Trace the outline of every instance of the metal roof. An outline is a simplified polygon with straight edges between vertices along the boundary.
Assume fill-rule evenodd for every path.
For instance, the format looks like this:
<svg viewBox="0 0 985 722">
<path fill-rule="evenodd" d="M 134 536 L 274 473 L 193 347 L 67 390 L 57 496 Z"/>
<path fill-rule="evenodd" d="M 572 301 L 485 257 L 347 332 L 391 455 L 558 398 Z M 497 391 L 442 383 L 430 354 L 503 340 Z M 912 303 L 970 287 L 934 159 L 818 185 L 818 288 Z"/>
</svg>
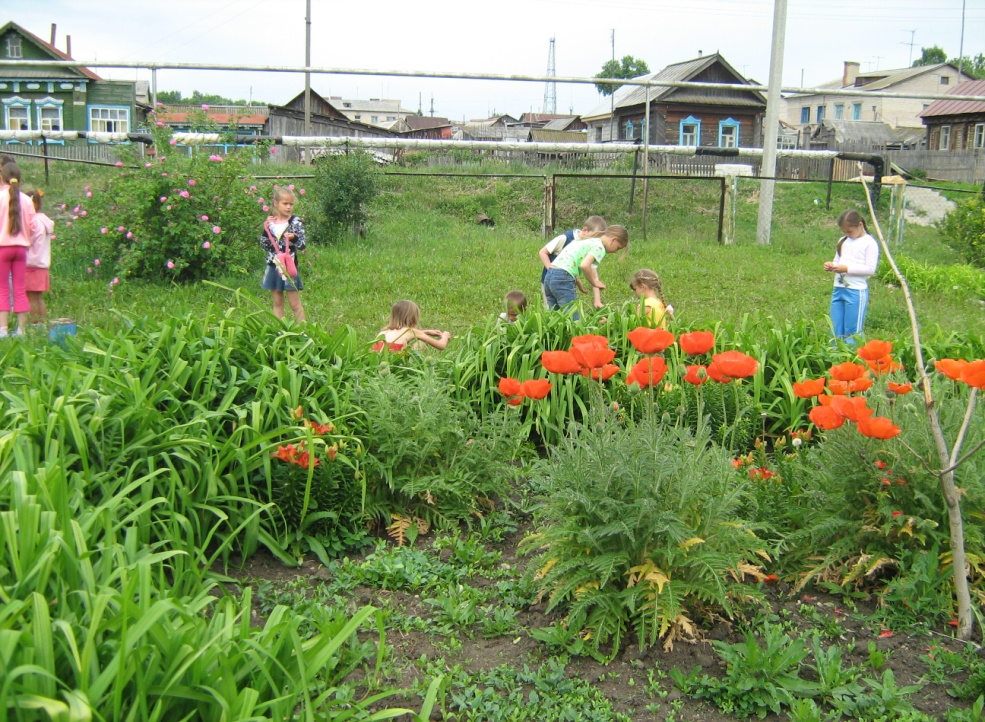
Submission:
<svg viewBox="0 0 985 722">
<path fill-rule="evenodd" d="M 923 118 L 931 117 L 977 113 L 985 113 L 985 101 L 968 101 L 940 99 L 934 101 L 918 115 Z M 976 95 L 985 96 L 985 80 L 976 80 L 958 84 L 948 91 L 948 95 Z"/>
<path fill-rule="evenodd" d="M 855 84 L 851 86 L 845 86 L 844 89 L 858 88 L 868 91 L 882 90 L 925 73 L 938 71 L 946 67 L 957 70 L 956 66 L 949 63 L 941 63 L 932 65 L 877 71 L 870 71 L 866 73 L 859 73 Z M 859 84 L 858 79 L 873 78 L 871 82 Z"/>
</svg>

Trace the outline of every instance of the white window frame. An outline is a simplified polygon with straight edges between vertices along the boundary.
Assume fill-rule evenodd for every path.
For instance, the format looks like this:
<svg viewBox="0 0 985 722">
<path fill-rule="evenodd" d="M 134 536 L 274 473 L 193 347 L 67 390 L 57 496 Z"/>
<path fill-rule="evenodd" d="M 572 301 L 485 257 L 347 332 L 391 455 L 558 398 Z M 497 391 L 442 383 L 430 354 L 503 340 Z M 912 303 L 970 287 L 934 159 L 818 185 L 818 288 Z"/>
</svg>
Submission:
<svg viewBox="0 0 985 722">
<path fill-rule="evenodd" d="M 940 130 L 938 148 L 940 150 L 950 150 L 951 130 L 951 125 L 941 125 Z"/>
<path fill-rule="evenodd" d="M 31 100 L 16 96 L 12 97 L 3 99 L 3 109 L 4 127 L 9 130 L 32 130 L 31 121 Z M 27 128 L 18 127 L 13 129 L 11 126 L 11 110 L 15 108 L 23 109 L 26 114 L 25 119 L 27 124 Z"/>
<path fill-rule="evenodd" d="M 680 121 L 679 126 L 679 146 L 699 146 L 701 138 L 701 120 L 690 115 L 689 117 Z M 685 127 L 694 127 L 690 132 L 685 131 Z"/>
<path fill-rule="evenodd" d="M 100 105 L 90 105 L 87 109 L 87 124 L 89 132 L 119 132 L 126 133 L 130 131 L 130 108 L 126 106 Z M 101 112 L 103 111 L 114 111 L 123 114 L 124 118 L 98 118 L 94 117 L 94 112 Z M 94 128 L 94 121 L 98 121 L 100 124 L 109 123 L 124 123 L 126 127 L 109 129 L 105 127 Z"/>
<path fill-rule="evenodd" d="M 36 127 L 42 131 L 49 130 L 64 130 L 64 101 L 49 96 L 35 101 Z M 58 128 L 45 127 L 44 119 L 42 111 L 53 108 L 57 110 L 57 122 Z"/>
<path fill-rule="evenodd" d="M 729 117 L 725 120 L 719 122 L 719 129 L 718 146 L 724 148 L 739 147 L 740 141 L 740 122 Z"/>
<path fill-rule="evenodd" d="M 23 57 L 22 50 L 22 38 L 16 35 L 8 36 L 6 45 L 7 47 L 7 58 L 12 59 L 20 59 Z"/>
<path fill-rule="evenodd" d="M 834 104 L 834 120 L 844 120 L 844 104 Z"/>
<path fill-rule="evenodd" d="M 973 129 L 973 149 L 985 149 L 985 123 L 977 123 Z"/>
</svg>

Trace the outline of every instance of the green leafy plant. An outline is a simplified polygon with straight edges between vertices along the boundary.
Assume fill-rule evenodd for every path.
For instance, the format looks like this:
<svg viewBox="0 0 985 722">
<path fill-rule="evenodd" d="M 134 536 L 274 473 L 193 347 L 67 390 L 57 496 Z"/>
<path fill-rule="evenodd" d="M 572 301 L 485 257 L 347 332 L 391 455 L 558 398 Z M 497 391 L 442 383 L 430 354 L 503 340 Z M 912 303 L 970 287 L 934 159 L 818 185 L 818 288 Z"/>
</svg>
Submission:
<svg viewBox="0 0 985 722">
<path fill-rule="evenodd" d="M 313 238 L 320 242 L 328 242 L 347 232 L 359 232 L 362 224 L 366 221 L 368 206 L 379 192 L 378 168 L 376 162 L 370 153 L 357 150 L 347 150 L 343 153 L 326 155 L 318 159 L 315 165 L 315 176 L 312 186 L 317 199 L 313 221 Z"/>
<path fill-rule="evenodd" d="M 967 262 L 979 268 L 985 268 L 985 202 L 981 198 L 977 198 L 958 204 L 957 208 L 946 215 L 939 225 L 939 229 L 943 238 L 952 246 L 961 253 Z"/>
</svg>

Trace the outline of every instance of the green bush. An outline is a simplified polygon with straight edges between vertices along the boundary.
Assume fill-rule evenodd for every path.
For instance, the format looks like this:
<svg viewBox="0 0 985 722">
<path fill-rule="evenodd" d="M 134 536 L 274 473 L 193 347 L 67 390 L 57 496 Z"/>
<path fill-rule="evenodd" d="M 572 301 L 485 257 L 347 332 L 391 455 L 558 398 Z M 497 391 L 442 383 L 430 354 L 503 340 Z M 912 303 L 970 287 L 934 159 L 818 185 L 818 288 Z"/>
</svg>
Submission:
<svg viewBox="0 0 985 722">
<path fill-rule="evenodd" d="M 964 257 L 967 262 L 979 268 L 985 268 L 985 202 L 981 199 L 977 198 L 958 205 L 956 209 L 950 212 L 938 225 L 939 230 L 943 238 Z"/>
<path fill-rule="evenodd" d="M 367 206 L 379 193 L 379 173 L 377 164 L 372 155 L 362 151 L 348 151 L 343 154 L 323 156 L 315 164 L 314 193 L 318 200 L 314 210 L 311 238 L 326 242 L 337 236 L 349 232 L 359 232 L 367 217 Z"/>
</svg>

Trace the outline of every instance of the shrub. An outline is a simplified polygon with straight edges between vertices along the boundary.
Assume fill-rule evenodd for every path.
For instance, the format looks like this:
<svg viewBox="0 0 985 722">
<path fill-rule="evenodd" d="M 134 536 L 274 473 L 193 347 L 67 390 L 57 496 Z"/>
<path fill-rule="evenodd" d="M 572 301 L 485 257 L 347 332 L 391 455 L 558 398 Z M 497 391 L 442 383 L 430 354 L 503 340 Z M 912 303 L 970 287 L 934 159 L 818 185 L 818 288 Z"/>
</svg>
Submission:
<svg viewBox="0 0 985 722">
<path fill-rule="evenodd" d="M 968 263 L 980 268 L 985 268 L 985 201 L 976 198 L 958 205 L 956 209 L 947 214 L 938 225 L 941 234 L 946 241 L 965 258 Z"/>
<path fill-rule="evenodd" d="M 363 151 L 348 151 L 343 154 L 325 156 L 317 161 L 313 186 L 318 202 L 313 216 L 314 226 L 312 237 L 327 241 L 332 237 L 348 232 L 359 232 L 367 217 L 367 206 L 379 194 L 379 175 L 376 162 L 371 154 Z"/>
</svg>

